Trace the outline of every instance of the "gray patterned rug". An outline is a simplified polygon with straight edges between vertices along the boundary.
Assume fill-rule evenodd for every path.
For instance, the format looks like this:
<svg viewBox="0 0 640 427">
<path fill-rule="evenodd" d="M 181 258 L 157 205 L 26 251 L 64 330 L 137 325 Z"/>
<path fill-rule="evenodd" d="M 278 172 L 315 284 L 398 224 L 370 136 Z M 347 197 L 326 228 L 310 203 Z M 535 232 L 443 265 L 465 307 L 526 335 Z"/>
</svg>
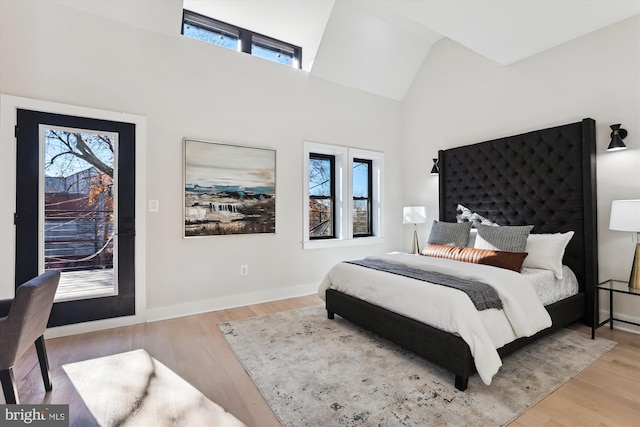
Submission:
<svg viewBox="0 0 640 427">
<path fill-rule="evenodd" d="M 287 427 L 348 426 L 493 426 L 505 425 L 588 366 L 617 344 L 602 337 L 592 341 L 587 334 L 565 329 L 557 332 L 507 357 L 489 387 L 483 384 L 477 374 L 471 377 L 467 391 L 461 393 L 453 385 L 453 374 L 430 363 L 413 354 L 354 325 L 338 316 L 333 320 L 328 320 L 323 305 L 221 324 L 219 327 L 235 353 L 283 425 Z"/>
</svg>

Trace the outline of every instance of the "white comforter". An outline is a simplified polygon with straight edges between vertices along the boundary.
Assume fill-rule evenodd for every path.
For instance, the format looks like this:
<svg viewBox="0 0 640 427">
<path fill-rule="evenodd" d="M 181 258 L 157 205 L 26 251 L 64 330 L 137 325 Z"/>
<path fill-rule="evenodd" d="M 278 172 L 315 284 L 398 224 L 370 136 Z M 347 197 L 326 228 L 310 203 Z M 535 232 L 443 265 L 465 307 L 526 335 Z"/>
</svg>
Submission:
<svg viewBox="0 0 640 427">
<path fill-rule="evenodd" d="M 485 384 L 490 384 L 492 378 L 498 371 L 502 363 L 496 349 L 517 338 L 530 336 L 541 330 L 551 326 L 551 319 L 528 280 L 517 272 L 490 266 L 460 262 L 446 259 L 396 253 L 368 257 L 368 258 L 453 275 L 486 283 L 495 288 L 503 302 L 503 310 L 491 309 L 478 311 L 465 293 L 456 289 L 427 283 L 405 277 L 347 263 L 339 263 L 329 271 L 320 285 L 318 293 L 324 300 L 326 289 L 331 288 L 448 332 L 458 334 L 468 344 L 479 375 Z"/>
</svg>

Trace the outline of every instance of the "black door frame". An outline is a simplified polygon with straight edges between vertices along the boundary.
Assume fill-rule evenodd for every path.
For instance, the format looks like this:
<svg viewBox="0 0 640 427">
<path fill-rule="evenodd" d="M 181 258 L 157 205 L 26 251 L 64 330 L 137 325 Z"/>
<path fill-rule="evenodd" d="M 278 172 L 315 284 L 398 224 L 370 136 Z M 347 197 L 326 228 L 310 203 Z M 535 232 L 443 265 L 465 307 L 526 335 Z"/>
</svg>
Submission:
<svg viewBox="0 0 640 427">
<path fill-rule="evenodd" d="M 118 232 L 118 277 L 119 289 L 118 296 L 59 302 L 54 304 L 49 326 L 58 326 L 131 315 L 136 315 L 135 256 L 136 154 L 136 124 L 130 123 L 24 109 L 18 109 L 16 113 L 17 120 L 16 133 L 16 212 L 14 220 L 16 227 L 15 287 L 38 274 L 39 230 L 32 224 L 38 224 L 38 192 L 40 176 L 39 124 L 64 127 L 88 129 L 119 133 L 119 145 L 118 168 L 122 182 L 128 181 L 127 185 L 118 185 L 119 212 L 117 228 Z"/>
</svg>

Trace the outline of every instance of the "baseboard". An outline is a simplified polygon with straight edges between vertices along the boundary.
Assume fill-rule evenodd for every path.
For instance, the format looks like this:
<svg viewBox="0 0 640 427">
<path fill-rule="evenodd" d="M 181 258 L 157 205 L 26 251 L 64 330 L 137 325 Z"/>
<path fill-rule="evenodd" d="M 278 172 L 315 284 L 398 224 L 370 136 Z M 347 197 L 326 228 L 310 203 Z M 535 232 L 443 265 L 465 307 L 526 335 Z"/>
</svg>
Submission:
<svg viewBox="0 0 640 427">
<path fill-rule="evenodd" d="M 318 287 L 317 283 L 282 288 L 232 295 L 218 298 L 214 298 L 169 306 L 157 308 L 147 308 L 146 312 L 147 322 L 151 322 L 192 315 L 208 312 L 232 308 L 267 302 L 277 300 L 308 295 L 316 293 Z"/>
<path fill-rule="evenodd" d="M 219 298 L 215 298 L 187 303 L 146 310 L 146 319 L 141 316 L 130 316 L 94 321 L 71 325 L 48 328 L 45 333 L 45 338 L 49 339 L 91 332 L 142 323 L 164 320 L 232 308 L 313 294 L 317 293 L 317 283 L 309 284 L 234 295 Z"/>
<path fill-rule="evenodd" d="M 640 326 L 637 326 L 614 320 L 614 324 L 613 325 L 614 329 L 632 333 L 636 334 L 640 334 Z M 614 317 L 625 321 L 632 322 L 640 324 L 640 318 L 630 316 L 626 314 L 614 313 Z M 609 317 L 609 310 L 600 310 L 599 317 L 601 321 Z M 609 323 L 607 323 L 603 325 L 602 324 L 601 328 L 609 327 Z"/>
<path fill-rule="evenodd" d="M 135 316 L 126 316 L 101 320 L 86 322 L 75 324 L 55 327 L 47 329 L 44 335 L 46 339 L 56 338 L 65 336 L 74 335 L 119 327 L 132 325 L 145 322 L 143 316 L 133 315 Z"/>
</svg>

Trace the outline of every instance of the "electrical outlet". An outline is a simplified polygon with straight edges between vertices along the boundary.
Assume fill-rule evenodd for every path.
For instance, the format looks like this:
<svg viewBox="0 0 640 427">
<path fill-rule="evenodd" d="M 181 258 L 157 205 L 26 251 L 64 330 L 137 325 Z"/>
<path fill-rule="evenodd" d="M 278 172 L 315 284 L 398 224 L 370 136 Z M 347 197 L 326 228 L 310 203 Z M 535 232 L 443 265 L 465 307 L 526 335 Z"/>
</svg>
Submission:
<svg viewBox="0 0 640 427">
<path fill-rule="evenodd" d="M 241 265 L 240 268 L 240 275 L 248 275 L 248 265 Z"/>
<path fill-rule="evenodd" d="M 151 199 L 153 200 L 149 200 L 149 212 L 158 212 L 159 210 L 159 201 L 157 200 L 155 200 Z"/>
</svg>

